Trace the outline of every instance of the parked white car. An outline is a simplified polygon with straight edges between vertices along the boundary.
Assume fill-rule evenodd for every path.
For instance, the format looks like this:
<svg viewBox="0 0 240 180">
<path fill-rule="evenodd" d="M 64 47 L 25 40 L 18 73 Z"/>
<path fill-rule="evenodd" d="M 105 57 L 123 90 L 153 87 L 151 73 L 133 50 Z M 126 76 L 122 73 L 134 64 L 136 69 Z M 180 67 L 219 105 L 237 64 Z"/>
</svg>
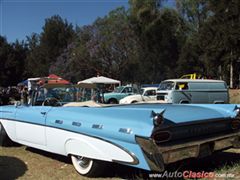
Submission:
<svg viewBox="0 0 240 180">
<path fill-rule="evenodd" d="M 156 99 L 156 95 L 157 87 L 146 87 L 141 89 L 141 93 L 140 94 L 136 94 L 128 96 L 124 98 L 119 101 L 120 104 L 127 104 L 140 102 L 147 101 L 155 101 Z"/>
</svg>

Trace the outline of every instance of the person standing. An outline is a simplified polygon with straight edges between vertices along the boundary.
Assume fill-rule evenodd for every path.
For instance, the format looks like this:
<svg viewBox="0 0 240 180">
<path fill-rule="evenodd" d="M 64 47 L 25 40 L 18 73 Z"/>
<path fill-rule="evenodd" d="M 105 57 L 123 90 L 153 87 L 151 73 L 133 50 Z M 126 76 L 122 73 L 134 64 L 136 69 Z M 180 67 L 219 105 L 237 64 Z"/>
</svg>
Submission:
<svg viewBox="0 0 240 180">
<path fill-rule="evenodd" d="M 25 87 L 21 90 L 21 102 L 23 105 L 27 105 L 28 103 L 28 89 L 29 88 Z"/>
</svg>

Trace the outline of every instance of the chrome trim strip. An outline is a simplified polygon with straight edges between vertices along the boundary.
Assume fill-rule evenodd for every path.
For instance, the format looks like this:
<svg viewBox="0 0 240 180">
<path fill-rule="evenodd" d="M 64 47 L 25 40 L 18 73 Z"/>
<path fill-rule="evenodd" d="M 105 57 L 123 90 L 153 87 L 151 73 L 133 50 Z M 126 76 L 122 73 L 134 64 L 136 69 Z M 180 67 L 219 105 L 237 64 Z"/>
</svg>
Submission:
<svg viewBox="0 0 240 180">
<path fill-rule="evenodd" d="M 55 120 L 55 123 L 58 124 L 63 124 L 63 120 Z"/>
<path fill-rule="evenodd" d="M 119 132 L 127 134 L 132 134 L 132 129 L 130 128 L 121 128 L 120 127 Z"/>
<path fill-rule="evenodd" d="M 136 141 L 139 145 L 140 146 L 143 153 L 145 159 L 149 167 L 152 171 L 164 171 L 165 167 L 164 166 L 164 162 L 162 154 L 159 152 L 158 147 L 154 142 L 152 139 L 144 137 L 136 136 Z"/>
<path fill-rule="evenodd" d="M 72 122 L 73 127 L 74 126 L 76 126 L 80 127 L 81 125 L 81 123 L 79 122 L 74 122 L 76 121 Z"/>
<path fill-rule="evenodd" d="M 93 123 L 92 128 L 97 129 L 103 129 L 103 125 L 98 124 L 94 124 Z"/>
</svg>

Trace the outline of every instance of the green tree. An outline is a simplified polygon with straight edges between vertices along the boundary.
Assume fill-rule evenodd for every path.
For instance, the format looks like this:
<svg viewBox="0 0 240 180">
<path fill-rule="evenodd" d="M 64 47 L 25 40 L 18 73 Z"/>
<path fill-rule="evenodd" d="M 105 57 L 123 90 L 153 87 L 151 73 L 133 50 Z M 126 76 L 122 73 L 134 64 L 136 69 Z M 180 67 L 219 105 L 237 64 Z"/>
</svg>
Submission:
<svg viewBox="0 0 240 180">
<path fill-rule="evenodd" d="M 182 49 L 178 63 L 178 72 L 185 73 L 189 73 L 188 69 L 192 71 L 199 72 L 214 78 L 222 78 L 228 82 L 230 74 L 236 75 L 231 78 L 236 85 L 238 79 L 238 72 L 240 68 L 239 62 L 239 55 L 240 23 L 239 19 L 240 15 L 240 2 L 237 0 L 226 0 L 216 1 L 212 0 L 208 1 L 204 0 L 197 1 L 187 0 L 177 1 L 177 7 L 178 11 L 184 18 L 189 28 L 187 40 Z M 230 72 L 232 68 L 232 73 Z"/>
<path fill-rule="evenodd" d="M 16 41 L 15 43 L 9 44 L 5 38 L 1 36 L 0 37 L 0 86 L 4 86 L 15 85 L 24 79 L 24 68 L 26 55 L 28 50 L 25 43 L 23 42 Z"/>
<path fill-rule="evenodd" d="M 80 80 L 86 78 L 97 75 L 98 74 L 108 76 L 114 78 L 119 78 L 126 81 L 134 81 L 135 76 L 133 74 L 134 69 L 129 70 L 129 65 L 135 63 L 137 57 L 136 50 L 138 46 L 137 40 L 135 35 L 130 26 L 127 13 L 124 8 L 117 8 L 109 13 L 108 15 L 103 18 L 99 18 L 91 25 L 82 27 L 77 29 L 77 33 L 78 37 L 71 47 L 70 47 L 59 57 L 57 62 L 51 67 L 51 72 L 60 72 L 61 71 L 67 74 L 68 79 L 76 81 L 76 77 Z"/>
<path fill-rule="evenodd" d="M 5 65 L 9 55 L 11 53 L 12 49 L 10 45 L 7 41 L 5 37 L 0 36 L 0 86 L 5 86 L 9 83 L 7 83 L 8 79 L 7 73 L 8 73 L 5 68 Z"/>
<path fill-rule="evenodd" d="M 199 73 L 203 75 L 207 75 L 209 73 L 206 70 L 205 66 L 205 62 L 202 56 L 203 52 L 203 50 L 200 45 L 199 43 L 200 39 L 199 34 L 199 30 L 204 26 L 206 21 L 210 14 L 210 12 L 208 8 L 208 4 L 206 0 L 176 0 L 176 6 L 177 10 L 180 15 L 184 20 L 186 27 L 184 34 L 185 33 L 186 40 L 182 45 L 182 47 L 177 64 L 177 71 L 178 77 L 179 77 L 184 74 L 195 73 Z"/>
<path fill-rule="evenodd" d="M 209 74 L 206 73 L 205 63 L 206 63 L 202 57 L 203 50 L 200 47 L 199 42 L 199 38 L 197 33 L 193 34 L 187 38 L 186 42 L 183 44 L 179 58 L 177 62 L 177 67 L 176 72 L 177 70 L 178 77 L 180 77 L 185 74 L 197 73 L 201 74 L 205 76 Z"/>
<path fill-rule="evenodd" d="M 75 36 L 75 31 L 73 30 L 73 26 L 66 21 L 68 20 L 63 20 L 60 16 L 56 15 L 45 20 L 45 24 L 43 27 L 43 32 L 39 35 L 34 34 L 30 37 L 28 37 L 28 41 L 30 48 L 30 52 L 27 59 L 28 60 L 27 65 L 28 63 L 28 73 L 33 75 L 34 76 L 44 76 L 48 75 L 50 66 L 56 62 L 57 58 L 63 51 L 73 40 Z M 33 72 L 33 67 L 35 67 Z"/>
<path fill-rule="evenodd" d="M 94 35 L 88 43 L 89 51 L 92 60 L 96 62 L 99 69 L 99 73 L 105 75 L 112 77 L 119 78 L 128 81 L 125 75 L 127 68 L 128 64 L 134 63 L 138 55 L 137 53 L 138 43 L 137 38 L 131 28 L 129 22 L 127 13 L 124 8 L 119 8 L 110 12 L 107 17 L 97 19 L 93 25 Z M 134 80 L 133 75 L 128 77 L 130 81 Z"/>
<path fill-rule="evenodd" d="M 29 50 L 26 58 L 25 69 L 25 70 L 24 74 L 28 77 L 30 77 L 39 76 L 41 69 L 39 66 L 39 61 L 38 61 L 41 57 L 45 57 L 43 56 L 44 55 L 40 56 L 41 51 L 40 46 L 40 38 L 38 34 L 34 33 L 29 36 L 25 37 L 27 38 L 26 42 Z M 36 68 L 37 67 L 39 68 Z"/>
<path fill-rule="evenodd" d="M 208 1 L 204 0 L 176 0 L 176 6 L 177 10 L 181 16 L 185 19 L 191 31 L 196 32 L 196 31 L 198 32 L 200 27 L 203 25 L 207 18 L 210 14 L 210 12 L 208 8 Z"/>
<path fill-rule="evenodd" d="M 153 82 L 157 83 L 167 78 L 176 77 L 175 69 L 178 58 L 181 48 L 182 44 L 185 40 L 185 25 L 183 20 L 174 9 L 167 9 L 161 7 L 161 1 L 152 0 L 150 1 L 143 1 L 131 0 L 130 3 L 130 18 L 132 26 L 136 34 L 140 40 L 139 56 L 140 72 L 143 75 L 139 82 Z"/>
<path fill-rule="evenodd" d="M 218 2 L 211 0 L 209 3 L 209 9 L 212 13 L 205 25 L 201 30 L 200 35 L 200 40 L 201 46 L 204 50 L 204 57 L 207 63 L 208 71 L 219 77 L 220 76 L 224 77 L 230 84 L 232 86 L 238 83 L 238 74 L 240 66 L 239 67 L 240 48 L 239 50 L 240 42 L 240 0 L 230 0 L 232 1 L 224 0 Z M 230 77 L 230 83 L 228 79 L 230 72 L 231 66 L 233 73 L 234 77 Z M 221 71 L 217 68 L 213 67 L 220 67 Z"/>
</svg>

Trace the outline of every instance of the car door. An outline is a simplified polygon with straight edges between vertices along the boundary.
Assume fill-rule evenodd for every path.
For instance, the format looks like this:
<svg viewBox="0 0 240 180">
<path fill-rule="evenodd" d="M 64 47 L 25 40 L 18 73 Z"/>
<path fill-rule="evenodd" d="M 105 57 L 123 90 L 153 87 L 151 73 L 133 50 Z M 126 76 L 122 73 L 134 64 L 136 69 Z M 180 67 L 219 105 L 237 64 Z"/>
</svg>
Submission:
<svg viewBox="0 0 240 180">
<path fill-rule="evenodd" d="M 192 103 L 192 99 L 193 93 L 191 86 L 192 85 L 187 82 L 181 81 L 183 82 L 177 82 L 175 88 L 174 92 L 173 90 L 172 93 L 172 102 L 175 103 L 185 104 L 186 103 Z M 170 96 L 169 98 L 171 98 Z"/>
<path fill-rule="evenodd" d="M 25 144 L 30 145 L 46 145 L 46 137 L 45 132 L 46 118 L 47 114 L 52 107 L 48 106 L 17 106 L 16 109 L 16 128 L 15 126 L 17 140 Z"/>
<path fill-rule="evenodd" d="M 121 94 L 119 94 L 120 99 L 121 99 L 125 97 L 133 94 L 133 92 L 132 87 L 126 87 L 122 90 Z"/>
</svg>

